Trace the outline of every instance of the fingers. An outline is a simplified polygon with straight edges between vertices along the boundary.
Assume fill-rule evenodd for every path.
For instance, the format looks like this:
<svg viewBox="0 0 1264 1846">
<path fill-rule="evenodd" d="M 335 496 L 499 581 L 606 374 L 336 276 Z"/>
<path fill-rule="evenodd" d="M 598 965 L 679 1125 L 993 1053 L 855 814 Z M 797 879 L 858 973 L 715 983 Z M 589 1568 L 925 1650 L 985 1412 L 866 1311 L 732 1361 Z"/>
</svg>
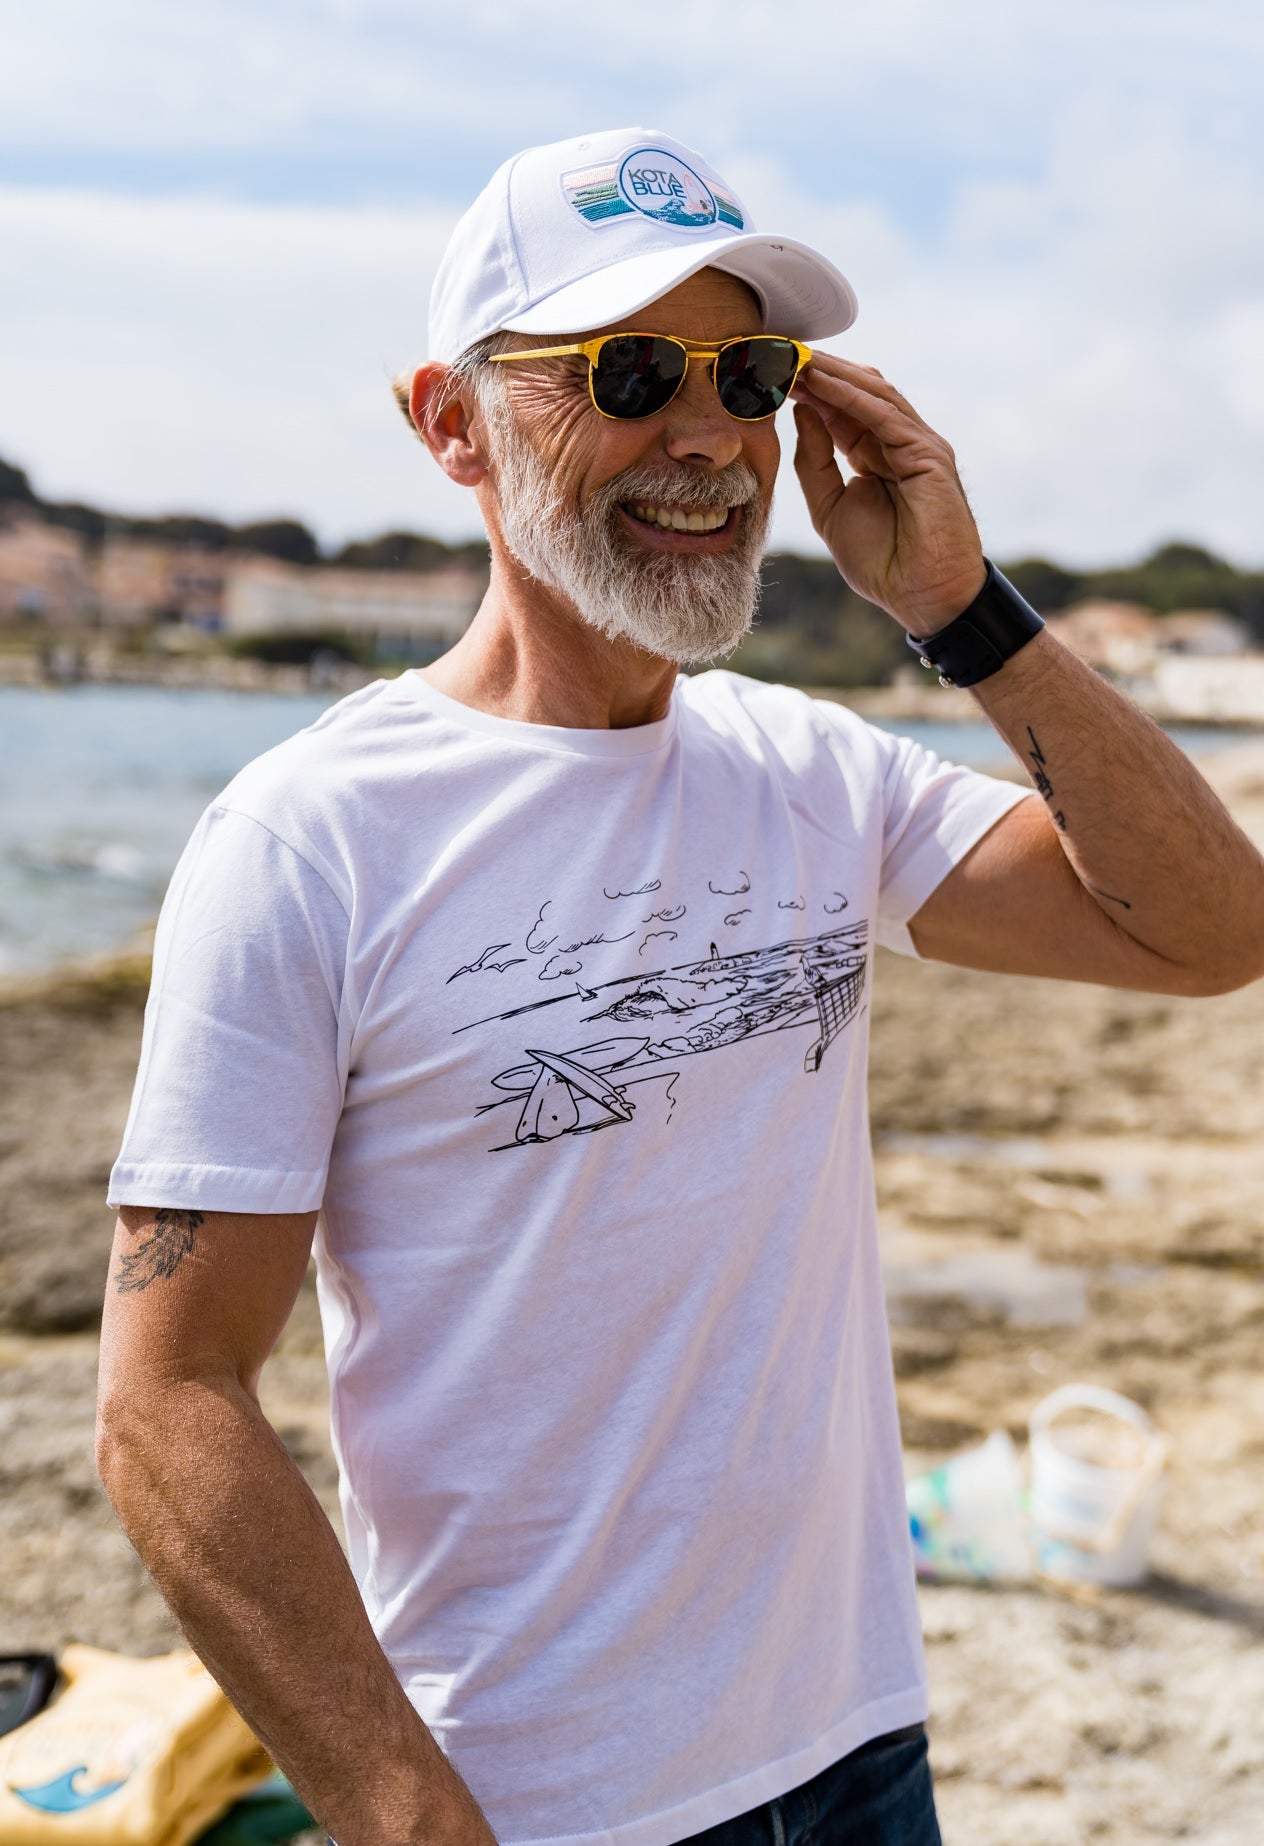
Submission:
<svg viewBox="0 0 1264 1846">
<path fill-rule="evenodd" d="M 810 364 L 800 376 L 800 382 L 805 382 L 809 389 L 822 380 L 833 379 L 849 382 L 904 410 L 918 421 L 922 421 L 907 398 L 876 368 L 830 354 L 814 352 Z"/>
<path fill-rule="evenodd" d="M 798 403 L 812 406 L 852 465 L 866 472 L 880 473 L 898 479 L 911 470 L 919 471 L 929 464 L 955 472 L 955 459 L 950 446 L 917 415 L 902 396 L 873 370 L 829 357 L 829 370 L 814 363 L 795 384 L 792 392 Z"/>
<path fill-rule="evenodd" d="M 885 441 L 907 439 L 927 434 L 926 428 L 910 409 L 898 401 L 898 394 L 883 395 L 870 376 L 861 381 L 827 374 L 814 375 L 814 371 L 803 375 L 794 388 L 794 394 L 799 401 L 811 403 L 824 415 L 840 412 L 863 429 L 871 431 Z"/>
<path fill-rule="evenodd" d="M 827 405 L 821 399 L 809 400 L 806 396 L 796 404 L 796 412 L 801 408 L 810 414 L 823 427 L 834 449 L 841 453 L 850 468 L 857 473 L 875 473 L 894 480 L 897 471 L 888 460 L 881 439 L 863 423 Z"/>
<path fill-rule="evenodd" d="M 794 465 L 815 529 L 821 530 L 845 492 L 844 482 L 835 457 L 835 441 L 816 409 L 805 403 L 795 403 L 794 414 L 797 436 Z"/>
<path fill-rule="evenodd" d="M 802 390 L 796 385 L 793 394 L 797 405 L 808 407 L 819 417 L 828 431 L 834 446 L 847 455 L 864 438 L 871 434 L 867 423 L 847 413 L 818 395 Z"/>
</svg>

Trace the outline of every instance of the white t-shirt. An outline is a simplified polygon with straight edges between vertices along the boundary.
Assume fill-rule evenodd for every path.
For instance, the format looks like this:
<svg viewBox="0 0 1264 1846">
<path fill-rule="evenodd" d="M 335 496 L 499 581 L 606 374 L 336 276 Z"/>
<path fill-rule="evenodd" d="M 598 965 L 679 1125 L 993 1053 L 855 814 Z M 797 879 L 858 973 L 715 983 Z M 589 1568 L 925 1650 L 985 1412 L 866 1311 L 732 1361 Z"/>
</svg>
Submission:
<svg viewBox="0 0 1264 1846">
<path fill-rule="evenodd" d="M 502 1842 L 665 1846 L 785 1792 L 873 1736 L 924 1718 L 926 1695 L 879 1264 L 865 1094 L 872 939 L 913 954 L 906 924 L 951 867 L 1024 793 L 942 761 L 833 704 L 716 670 L 678 681 L 665 719 L 632 729 L 566 729 L 498 719 L 446 698 L 413 671 L 355 694 L 242 772 L 203 818 L 175 873 L 160 922 L 140 1072 L 110 1202 L 272 1214 L 321 1207 L 316 1251 L 350 1559 L 376 1632 L 415 1705 L 467 1779 Z"/>
</svg>

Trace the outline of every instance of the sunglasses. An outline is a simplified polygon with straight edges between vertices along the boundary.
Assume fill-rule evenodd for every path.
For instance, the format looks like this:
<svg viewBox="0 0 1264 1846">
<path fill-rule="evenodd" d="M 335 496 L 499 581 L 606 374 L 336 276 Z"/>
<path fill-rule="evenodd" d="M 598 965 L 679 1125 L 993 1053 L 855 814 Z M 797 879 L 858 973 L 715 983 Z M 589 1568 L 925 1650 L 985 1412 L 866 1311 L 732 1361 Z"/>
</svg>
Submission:
<svg viewBox="0 0 1264 1846">
<path fill-rule="evenodd" d="M 754 335 L 711 346 L 660 335 L 629 332 L 606 335 L 582 343 L 494 355 L 490 363 L 514 363 L 580 355 L 589 361 L 588 385 L 592 403 L 601 416 L 614 420 L 633 420 L 656 415 L 671 402 L 684 384 L 690 359 L 705 360 L 724 410 L 738 421 L 758 421 L 770 417 L 784 404 L 800 371 L 812 357 L 809 346 L 779 335 Z"/>
</svg>

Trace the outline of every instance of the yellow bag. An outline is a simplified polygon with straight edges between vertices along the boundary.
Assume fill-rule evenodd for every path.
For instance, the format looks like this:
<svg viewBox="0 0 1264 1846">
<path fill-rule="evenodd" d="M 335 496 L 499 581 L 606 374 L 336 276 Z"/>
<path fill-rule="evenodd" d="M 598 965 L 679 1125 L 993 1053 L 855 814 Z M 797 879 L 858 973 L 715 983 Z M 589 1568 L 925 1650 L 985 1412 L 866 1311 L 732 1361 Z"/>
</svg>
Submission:
<svg viewBox="0 0 1264 1846">
<path fill-rule="evenodd" d="M 271 1761 L 201 1663 L 188 1651 L 140 1660 L 78 1645 L 65 1648 L 59 1662 L 67 1686 L 47 1709 L 0 1740 L 0 1846 L 45 1846 L 57 1840 L 69 1846 L 188 1846 L 242 1794 L 269 1774 Z"/>
</svg>

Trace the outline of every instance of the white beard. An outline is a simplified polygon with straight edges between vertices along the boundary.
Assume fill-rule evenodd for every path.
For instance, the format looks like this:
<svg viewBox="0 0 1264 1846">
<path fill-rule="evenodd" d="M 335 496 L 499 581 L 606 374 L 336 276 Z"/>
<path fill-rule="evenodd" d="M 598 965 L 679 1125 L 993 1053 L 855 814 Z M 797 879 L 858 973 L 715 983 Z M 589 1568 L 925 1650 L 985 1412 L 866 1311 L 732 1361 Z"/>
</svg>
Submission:
<svg viewBox="0 0 1264 1846">
<path fill-rule="evenodd" d="M 742 461 L 712 472 L 686 464 L 632 467 L 602 486 L 580 511 L 562 502 L 555 482 L 523 434 L 504 395 L 494 389 L 478 394 L 491 439 L 491 456 L 504 542 L 529 574 L 567 600 L 584 621 L 610 639 L 623 638 L 657 656 L 687 666 L 729 653 L 752 627 L 760 589 L 759 570 L 772 502 L 760 504 L 758 476 Z M 738 540 L 729 552 L 689 557 L 639 549 L 621 524 L 620 501 L 699 508 L 740 507 Z"/>
</svg>

